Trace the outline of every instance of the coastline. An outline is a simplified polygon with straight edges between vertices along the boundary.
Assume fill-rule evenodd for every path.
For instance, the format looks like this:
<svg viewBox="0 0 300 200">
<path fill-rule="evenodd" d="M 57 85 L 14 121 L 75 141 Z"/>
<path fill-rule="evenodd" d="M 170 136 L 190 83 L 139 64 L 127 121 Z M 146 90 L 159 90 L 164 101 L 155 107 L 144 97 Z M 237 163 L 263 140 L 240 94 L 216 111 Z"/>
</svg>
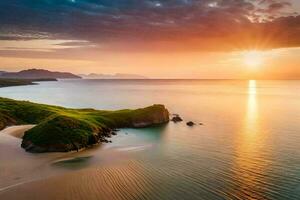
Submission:
<svg viewBox="0 0 300 200">
<path fill-rule="evenodd" d="M 21 147 L 28 151 L 33 153 L 56 152 L 66 152 L 75 150 L 78 151 L 81 149 L 101 143 L 111 143 L 110 139 L 113 135 L 117 135 L 116 131 L 120 128 L 143 128 L 157 125 L 161 125 L 169 122 L 169 112 L 164 105 L 158 104 L 138 109 L 127 109 L 110 111 L 104 110 L 97 110 L 89 108 L 81 109 L 75 109 L 62 107 L 51 105 L 33 103 L 28 101 L 19 101 L 0 97 L 0 129 L 13 125 L 24 124 L 36 124 L 36 126 L 28 130 L 22 139 Z"/>
<path fill-rule="evenodd" d="M 0 131 L 0 134 L 4 134 L 8 135 L 21 139 L 23 138 L 25 132 L 30 129 L 36 126 L 34 125 L 17 125 L 15 126 L 9 126 Z"/>
<path fill-rule="evenodd" d="M 5 78 L 1 78 L 0 76 L 0 88 L 8 87 L 21 86 L 33 85 L 37 85 L 39 83 L 35 83 L 38 82 L 53 81 L 57 81 L 57 79 L 48 78 L 46 79 L 19 79 Z"/>
<path fill-rule="evenodd" d="M 26 188 L 36 183 L 42 183 L 51 184 L 53 178 L 59 178 L 62 183 L 65 176 L 75 178 L 78 172 L 85 174 L 86 170 L 93 170 L 90 168 L 96 165 L 109 165 L 117 163 L 123 163 L 128 157 L 128 155 L 114 148 L 103 148 L 102 144 L 91 148 L 86 148 L 78 152 L 74 151 L 68 152 L 61 152 L 38 154 L 31 154 L 24 151 L 20 146 L 22 141 L 20 137 L 28 130 L 35 125 L 20 125 L 18 126 L 11 126 L 0 131 L 0 158 L 6 161 L 0 164 L 0 199 L 11 199 L 9 198 L 18 199 L 24 197 L 24 193 L 14 192 L 24 187 Z M 28 192 L 31 199 L 39 199 L 43 194 L 37 191 L 36 192 Z M 90 162 L 95 163 L 90 166 L 85 166 L 84 163 L 88 163 Z M 79 166 L 73 169 L 68 167 L 70 165 Z M 39 197 L 38 197 L 34 194 L 39 194 Z M 85 159 L 90 159 L 90 161 Z"/>
</svg>

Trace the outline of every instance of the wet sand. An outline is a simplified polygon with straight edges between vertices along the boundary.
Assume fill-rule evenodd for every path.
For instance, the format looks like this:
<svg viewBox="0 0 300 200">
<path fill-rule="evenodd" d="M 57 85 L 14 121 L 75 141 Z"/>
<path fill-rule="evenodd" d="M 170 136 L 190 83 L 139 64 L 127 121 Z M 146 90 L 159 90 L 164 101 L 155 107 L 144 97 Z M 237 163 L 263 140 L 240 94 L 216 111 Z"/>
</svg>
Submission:
<svg viewBox="0 0 300 200">
<path fill-rule="evenodd" d="M 10 199 L 19 200 L 29 199 L 36 200 L 40 199 L 49 200 L 57 199 L 78 200 L 120 199 L 145 199 L 149 192 L 151 193 L 152 184 L 151 173 L 148 177 L 144 177 L 143 165 L 133 160 L 128 160 L 123 162 L 109 166 L 82 170 L 75 173 L 71 173 L 64 175 L 20 185 L 3 192 L 0 191 L 0 199 Z M 137 184 L 140 180 L 145 178 L 149 178 L 142 184 Z"/>
<path fill-rule="evenodd" d="M 13 136 L 17 138 L 22 138 L 24 134 L 24 132 L 25 132 L 30 129 L 34 127 L 36 125 L 20 125 L 18 126 L 14 126 L 8 127 L 5 129 L 1 131 L 0 130 L 0 134 L 4 134 Z"/>
<path fill-rule="evenodd" d="M 97 177 L 98 170 L 94 165 L 112 165 L 128 160 L 126 154 L 118 150 L 102 148 L 101 145 L 78 152 L 58 153 L 52 153 L 34 154 L 26 152 L 21 147 L 21 138 L 26 130 L 28 130 L 35 125 L 27 125 L 25 126 L 12 126 L 0 131 L 0 157 L 2 162 L 0 162 L 0 199 L 42 199 L 58 199 L 65 198 L 76 199 L 71 195 L 75 194 L 70 189 L 69 185 L 75 184 L 77 189 L 75 190 L 80 190 L 83 179 L 90 179 L 90 176 L 95 176 L 90 180 L 93 181 L 96 176 Z M 78 198 L 87 199 L 79 195 Z"/>
<path fill-rule="evenodd" d="M 0 165 L 0 192 L 15 185 L 36 180 L 56 174 L 49 166 L 49 163 L 53 162 L 57 159 L 68 157 L 72 157 L 73 152 L 67 153 L 60 153 L 34 154 L 26 152 L 21 146 L 22 139 L 21 138 L 26 130 L 28 130 L 35 125 L 25 125 L 23 126 L 12 126 L 0 131 L 0 156 L 1 160 Z"/>
<path fill-rule="evenodd" d="M 25 131 L 33 127 L 33 125 L 27 125 L 25 126 L 12 126 L 0 131 L 0 156 L 1 160 L 0 167 L 0 192 L 4 188 L 10 187 L 16 184 L 22 183 L 38 179 L 45 176 L 46 173 L 41 173 L 40 169 L 44 166 L 50 161 L 63 155 L 59 154 L 44 155 L 38 154 L 32 154 L 25 152 L 25 150 L 21 148 L 22 137 Z"/>
</svg>

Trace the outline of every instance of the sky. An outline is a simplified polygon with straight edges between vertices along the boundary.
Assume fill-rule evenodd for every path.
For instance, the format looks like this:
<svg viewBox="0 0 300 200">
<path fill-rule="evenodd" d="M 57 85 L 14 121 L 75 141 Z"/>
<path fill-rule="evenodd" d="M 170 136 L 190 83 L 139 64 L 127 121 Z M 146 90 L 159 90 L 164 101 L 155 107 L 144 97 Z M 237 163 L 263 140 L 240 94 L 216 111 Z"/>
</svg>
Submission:
<svg viewBox="0 0 300 200">
<path fill-rule="evenodd" d="M 154 78 L 287 78 L 292 79 L 300 77 L 300 0 L 294 0 L 38 0 L 0 0 L 0 70 L 15 71 L 30 68 L 41 68 L 58 71 L 68 71 L 79 74 L 86 73 L 125 73 L 138 74 Z"/>
</svg>

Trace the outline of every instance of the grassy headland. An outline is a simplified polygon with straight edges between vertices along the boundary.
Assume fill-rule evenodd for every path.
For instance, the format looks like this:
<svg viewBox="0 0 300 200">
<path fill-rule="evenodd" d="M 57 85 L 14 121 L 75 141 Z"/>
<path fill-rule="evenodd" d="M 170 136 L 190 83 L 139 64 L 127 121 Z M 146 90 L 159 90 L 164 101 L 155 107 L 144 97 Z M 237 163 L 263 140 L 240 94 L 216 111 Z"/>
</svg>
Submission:
<svg viewBox="0 0 300 200">
<path fill-rule="evenodd" d="M 145 108 L 133 110 L 106 111 L 90 109 L 72 109 L 55 106 L 33 103 L 26 101 L 18 101 L 5 98 L 0 98 L 0 130 L 10 125 L 38 124 L 35 127 L 26 132 L 23 138 L 22 147 L 31 152 L 43 152 L 66 151 L 77 150 L 100 142 L 105 141 L 105 137 L 109 137 L 114 128 L 123 128 L 127 127 L 138 128 L 169 122 L 169 114 L 167 109 L 162 105 L 155 105 Z"/>
<path fill-rule="evenodd" d="M 0 78 L 0 88 L 3 87 L 17 86 L 28 85 L 32 85 L 36 84 L 33 82 L 49 81 L 58 81 L 55 79 L 49 79 L 51 78 L 47 79 L 6 79 Z"/>
</svg>

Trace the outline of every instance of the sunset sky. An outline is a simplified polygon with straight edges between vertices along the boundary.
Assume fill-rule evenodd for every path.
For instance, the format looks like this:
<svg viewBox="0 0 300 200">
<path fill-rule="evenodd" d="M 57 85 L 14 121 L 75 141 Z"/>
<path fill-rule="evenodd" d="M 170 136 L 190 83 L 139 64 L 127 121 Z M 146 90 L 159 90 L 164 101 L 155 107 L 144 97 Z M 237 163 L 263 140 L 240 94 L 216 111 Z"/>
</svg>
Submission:
<svg viewBox="0 0 300 200">
<path fill-rule="evenodd" d="M 16 71 L 28 68 L 41 68 L 59 71 L 69 71 L 75 73 L 128 73 L 144 75 L 155 78 L 254 78 L 300 78 L 300 0 L 294 0 L 38 0 L 0 0 L 0 70 Z"/>
</svg>

